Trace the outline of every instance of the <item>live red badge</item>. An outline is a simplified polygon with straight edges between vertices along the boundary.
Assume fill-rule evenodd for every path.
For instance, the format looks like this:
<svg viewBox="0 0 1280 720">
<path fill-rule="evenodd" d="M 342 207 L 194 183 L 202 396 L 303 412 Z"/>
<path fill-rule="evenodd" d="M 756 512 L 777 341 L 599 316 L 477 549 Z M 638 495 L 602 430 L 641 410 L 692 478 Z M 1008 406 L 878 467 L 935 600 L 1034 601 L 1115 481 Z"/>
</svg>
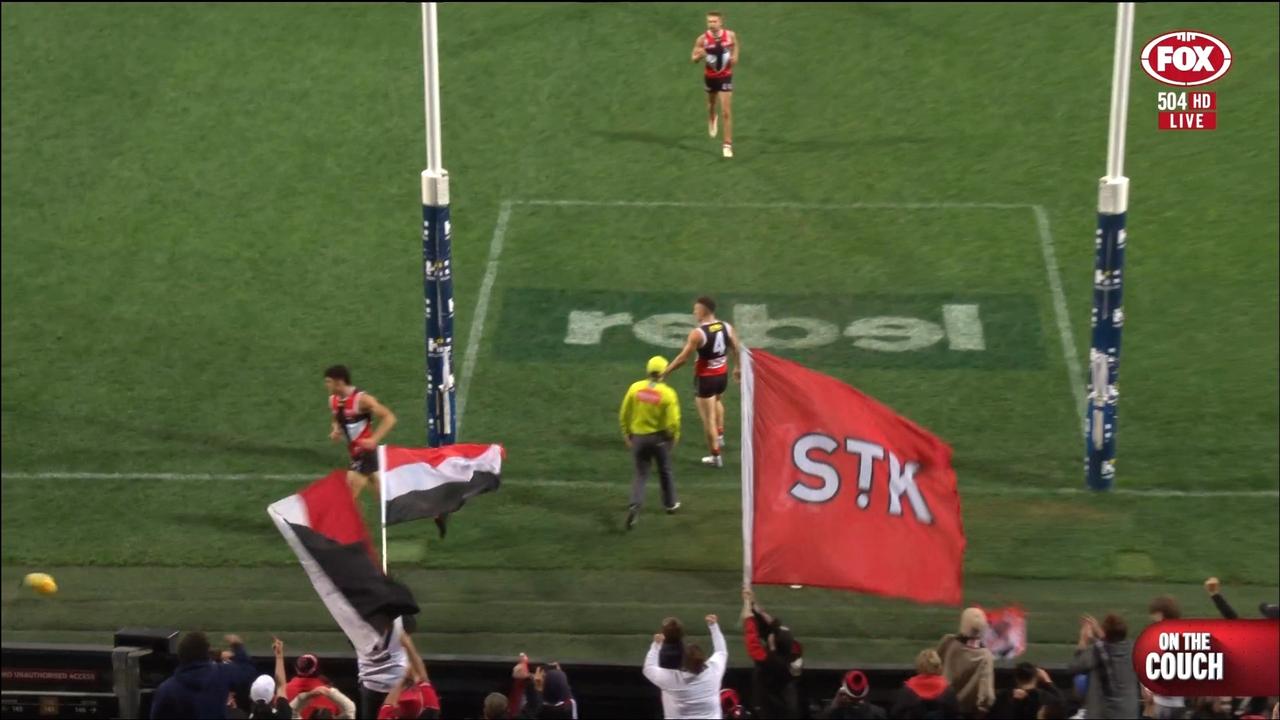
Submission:
<svg viewBox="0 0 1280 720">
<path fill-rule="evenodd" d="M 1155 694 L 1174 697 L 1201 696 L 1271 696 L 1280 694 L 1280 620 L 1238 620 L 1174 620 L 1159 622 L 1145 629 L 1137 640 L 1132 658 L 1140 682 Z"/>
</svg>

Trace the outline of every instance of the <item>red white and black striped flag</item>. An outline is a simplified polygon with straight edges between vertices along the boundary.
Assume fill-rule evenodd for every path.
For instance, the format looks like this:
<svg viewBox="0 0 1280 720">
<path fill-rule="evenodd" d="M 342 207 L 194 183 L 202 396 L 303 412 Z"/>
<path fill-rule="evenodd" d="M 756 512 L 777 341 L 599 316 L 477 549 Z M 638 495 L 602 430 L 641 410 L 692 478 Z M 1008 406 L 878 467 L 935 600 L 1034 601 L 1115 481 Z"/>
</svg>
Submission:
<svg viewBox="0 0 1280 720">
<path fill-rule="evenodd" d="M 386 445 L 379 448 L 379 463 L 385 507 L 384 525 L 389 525 L 418 519 L 439 517 L 456 511 L 470 498 L 499 489 L 501 466 L 506 451 L 499 445 L 456 444 L 435 448 L 406 448 Z"/>
<path fill-rule="evenodd" d="M 369 535 L 346 480 L 347 470 L 336 470 L 306 488 L 269 506 L 268 513 L 298 558 L 321 599 L 361 656 L 370 656 L 381 651 L 394 622 L 399 617 L 416 614 L 419 609 L 409 589 L 386 576 L 380 568 Z"/>
</svg>

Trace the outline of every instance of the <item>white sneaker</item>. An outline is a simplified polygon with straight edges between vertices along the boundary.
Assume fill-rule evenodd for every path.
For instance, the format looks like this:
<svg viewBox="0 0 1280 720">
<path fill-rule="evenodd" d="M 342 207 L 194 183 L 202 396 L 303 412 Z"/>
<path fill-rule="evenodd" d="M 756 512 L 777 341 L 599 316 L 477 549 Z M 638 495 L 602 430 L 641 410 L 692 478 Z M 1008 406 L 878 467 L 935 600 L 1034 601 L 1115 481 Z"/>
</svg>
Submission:
<svg viewBox="0 0 1280 720">
<path fill-rule="evenodd" d="M 728 158 L 732 158 L 734 155 L 732 145 L 728 144 L 723 144 L 722 151 L 723 157 Z"/>
<path fill-rule="evenodd" d="M 718 130 L 718 115 L 709 119 L 708 126 L 708 130 L 709 136 L 713 138 L 717 136 Z"/>
<path fill-rule="evenodd" d="M 710 456 L 706 456 L 701 459 L 702 464 L 713 467 L 719 468 L 723 468 L 723 458 L 719 455 L 712 455 Z"/>
</svg>

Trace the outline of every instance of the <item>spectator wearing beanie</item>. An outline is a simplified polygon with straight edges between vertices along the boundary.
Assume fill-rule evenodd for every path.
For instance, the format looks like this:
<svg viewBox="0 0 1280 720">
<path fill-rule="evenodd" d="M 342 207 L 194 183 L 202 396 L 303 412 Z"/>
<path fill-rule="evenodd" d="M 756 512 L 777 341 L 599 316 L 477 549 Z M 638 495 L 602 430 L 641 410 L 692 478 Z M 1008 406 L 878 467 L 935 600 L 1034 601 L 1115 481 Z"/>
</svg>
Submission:
<svg viewBox="0 0 1280 720">
<path fill-rule="evenodd" d="M 841 685 L 832 701 L 820 716 L 824 720 L 883 720 L 887 713 L 881 708 L 867 701 L 870 689 L 869 682 L 865 674 L 858 670 L 851 670 L 845 674 Z"/>
<path fill-rule="evenodd" d="M 1137 679 L 1132 662 L 1132 643 L 1127 640 L 1127 625 L 1121 616 L 1112 614 L 1105 617 L 1101 625 L 1091 615 L 1082 618 L 1077 650 L 1069 668 L 1070 673 L 1088 673 L 1088 682 L 1084 705 L 1088 720 L 1101 720 L 1105 718 L 1139 718 L 1140 698 Z"/>
<path fill-rule="evenodd" d="M 959 717 L 959 707 L 955 692 L 951 689 L 942 673 L 942 662 L 936 650 L 927 649 L 920 652 L 916 659 L 917 674 L 909 678 L 904 684 L 890 712 L 890 717 L 896 719 L 913 719 L 930 720 Z"/>
<path fill-rule="evenodd" d="M 800 717 L 801 703 L 799 697 L 798 680 L 803 664 L 803 649 L 780 619 L 770 615 L 756 603 L 752 590 L 743 590 L 742 618 L 746 649 L 754 664 L 753 675 L 753 699 L 757 716 L 787 720 Z"/>
<path fill-rule="evenodd" d="M 742 704 L 738 694 L 734 689 L 727 688 L 720 691 L 721 717 L 725 720 L 747 720 L 750 716 Z"/>
<path fill-rule="evenodd" d="M 999 720 L 1034 720 L 1038 718 L 1042 707 L 1053 704 L 1062 705 L 1062 693 L 1054 686 L 1050 677 L 1046 671 L 1029 663 L 1024 662 L 1017 665 L 1014 670 L 1015 688 L 999 691 L 988 717 Z"/>
<path fill-rule="evenodd" d="M 727 646 L 715 615 L 707 615 L 706 622 L 712 637 L 713 652 L 709 659 L 698 645 L 692 644 L 685 648 L 682 670 L 659 668 L 659 657 L 664 640 L 664 634 L 657 634 L 646 656 L 643 667 L 643 675 L 661 691 L 664 717 L 670 720 L 677 718 L 704 719 L 716 719 L 721 718 L 720 687 L 727 664 Z"/>
<path fill-rule="evenodd" d="M 995 700 L 994 677 L 994 656 L 981 640 L 988 627 L 985 611 L 972 606 L 962 612 L 958 634 L 949 634 L 943 637 L 937 649 L 943 665 L 943 674 L 955 692 L 960 706 L 960 712 L 963 717 L 978 717 L 989 711 Z"/>
<path fill-rule="evenodd" d="M 305 654 L 298 657 L 295 663 L 295 676 L 286 683 L 285 694 L 297 716 L 307 720 L 316 717 L 318 713 L 327 712 L 327 717 L 351 719 L 356 717 L 356 709 L 353 701 L 330 684 L 329 680 L 321 675 L 319 659 L 313 654 Z"/>
</svg>

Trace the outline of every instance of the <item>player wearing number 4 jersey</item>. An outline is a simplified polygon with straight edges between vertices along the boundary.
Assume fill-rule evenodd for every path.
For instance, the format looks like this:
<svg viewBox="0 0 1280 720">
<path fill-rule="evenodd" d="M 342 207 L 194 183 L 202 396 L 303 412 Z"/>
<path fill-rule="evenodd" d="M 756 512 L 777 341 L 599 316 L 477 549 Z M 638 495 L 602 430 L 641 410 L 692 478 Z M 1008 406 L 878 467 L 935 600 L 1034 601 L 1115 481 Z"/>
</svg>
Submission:
<svg viewBox="0 0 1280 720">
<path fill-rule="evenodd" d="M 717 319 L 715 315 L 716 303 L 711 297 L 702 296 L 695 301 L 693 312 L 697 326 L 689 333 L 685 346 L 677 357 L 672 361 L 663 375 L 664 380 L 687 361 L 689 357 L 696 354 L 695 371 L 696 406 L 703 423 L 710 455 L 702 458 L 703 464 L 715 467 L 724 467 L 721 452 L 724 447 L 724 407 L 721 397 L 727 388 L 730 354 L 737 354 L 740 344 L 731 324 Z M 740 376 L 736 367 L 733 372 L 735 380 Z"/>
<path fill-rule="evenodd" d="M 701 61 L 705 63 L 704 78 L 707 95 L 708 121 L 708 132 L 711 137 L 716 137 L 718 128 L 717 99 L 720 106 L 719 115 L 723 117 L 724 129 L 722 152 L 724 157 L 733 158 L 732 135 L 732 115 L 733 71 L 739 60 L 739 41 L 736 33 L 723 27 L 723 15 L 718 12 L 707 13 L 707 31 L 696 38 L 690 61 L 696 63 Z"/>
</svg>

